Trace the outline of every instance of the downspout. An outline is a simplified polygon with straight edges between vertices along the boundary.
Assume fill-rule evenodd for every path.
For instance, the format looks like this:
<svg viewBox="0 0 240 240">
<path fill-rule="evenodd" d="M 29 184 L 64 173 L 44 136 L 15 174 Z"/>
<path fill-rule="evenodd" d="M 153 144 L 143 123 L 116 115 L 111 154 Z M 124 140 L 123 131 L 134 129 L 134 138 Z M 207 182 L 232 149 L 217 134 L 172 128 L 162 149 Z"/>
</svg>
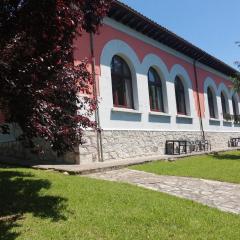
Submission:
<svg viewBox="0 0 240 240">
<path fill-rule="evenodd" d="M 200 102 L 200 94 L 199 92 L 198 77 L 196 65 L 197 61 L 198 61 L 204 57 L 204 56 L 201 57 L 197 59 L 194 59 L 193 63 L 194 71 L 195 81 L 197 96 L 198 107 L 199 117 L 200 128 L 203 140 L 205 140 L 205 134 L 203 125 L 202 116 L 202 112 Z"/>
<path fill-rule="evenodd" d="M 103 162 L 104 160 L 103 155 L 102 136 L 100 121 L 99 110 L 98 99 L 97 88 L 96 83 L 97 85 L 96 76 L 96 63 L 94 49 L 94 35 L 91 31 L 90 36 L 90 42 L 91 60 L 92 67 L 93 81 L 93 95 L 97 102 L 96 103 L 95 118 L 97 129 L 97 144 L 98 160 L 99 162 Z"/>
</svg>

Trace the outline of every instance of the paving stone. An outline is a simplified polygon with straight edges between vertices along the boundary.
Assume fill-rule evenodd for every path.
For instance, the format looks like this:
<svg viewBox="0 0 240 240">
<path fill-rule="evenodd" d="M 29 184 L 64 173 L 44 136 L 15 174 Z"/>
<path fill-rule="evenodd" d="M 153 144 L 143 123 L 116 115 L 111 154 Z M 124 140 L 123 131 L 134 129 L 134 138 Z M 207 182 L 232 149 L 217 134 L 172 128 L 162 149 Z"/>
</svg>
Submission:
<svg viewBox="0 0 240 240">
<path fill-rule="evenodd" d="M 108 171 L 97 173 L 87 175 L 92 178 L 112 181 L 123 182 L 132 184 L 149 189 L 165 193 L 179 197 L 189 199 L 208 206 L 217 208 L 220 210 L 237 214 L 240 214 L 240 184 L 235 184 L 223 182 L 186 177 L 166 176 L 157 175 L 140 171 L 127 169 L 120 169 L 118 170 Z"/>
</svg>

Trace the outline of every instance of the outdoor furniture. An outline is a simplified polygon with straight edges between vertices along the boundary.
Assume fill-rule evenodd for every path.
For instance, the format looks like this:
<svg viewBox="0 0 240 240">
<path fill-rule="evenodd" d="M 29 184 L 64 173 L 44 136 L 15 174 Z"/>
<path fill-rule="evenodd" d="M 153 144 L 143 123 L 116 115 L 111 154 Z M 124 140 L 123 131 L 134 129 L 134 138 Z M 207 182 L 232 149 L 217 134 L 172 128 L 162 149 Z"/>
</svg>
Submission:
<svg viewBox="0 0 240 240">
<path fill-rule="evenodd" d="M 205 151 L 211 151 L 211 146 L 210 141 L 206 140 L 202 140 L 201 142 L 201 146 L 204 152 Z"/>
<path fill-rule="evenodd" d="M 229 147 L 238 147 L 240 144 L 240 137 L 236 137 L 238 138 L 230 138 L 230 139 L 228 143 Z"/>
<path fill-rule="evenodd" d="M 191 153 L 192 151 L 192 146 L 190 141 L 186 140 L 167 140 L 166 142 L 165 151 L 167 155 L 177 155 Z"/>
<path fill-rule="evenodd" d="M 211 145 L 209 141 L 207 140 L 198 140 L 192 141 L 187 139 L 183 140 L 184 139 L 179 139 L 177 140 L 167 140 L 166 142 L 165 149 L 165 153 L 168 155 L 178 155 L 190 153 L 194 152 L 209 151 L 211 150 Z"/>
<path fill-rule="evenodd" d="M 195 151 L 197 152 L 206 151 L 210 151 L 211 149 L 211 145 L 209 141 L 207 140 L 196 140 L 195 143 Z"/>
</svg>

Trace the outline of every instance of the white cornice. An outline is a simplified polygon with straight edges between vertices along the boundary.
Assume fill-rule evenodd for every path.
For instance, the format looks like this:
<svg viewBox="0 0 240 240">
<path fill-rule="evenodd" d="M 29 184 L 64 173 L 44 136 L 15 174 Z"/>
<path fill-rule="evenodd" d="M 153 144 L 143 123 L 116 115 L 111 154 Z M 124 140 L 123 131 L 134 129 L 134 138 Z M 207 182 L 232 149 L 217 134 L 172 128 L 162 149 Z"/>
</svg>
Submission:
<svg viewBox="0 0 240 240">
<path fill-rule="evenodd" d="M 108 17 L 104 17 L 103 23 L 116 29 L 117 30 L 144 42 L 168 53 L 185 61 L 193 65 L 194 59 L 191 58 L 159 42 L 140 33 L 123 24 L 116 21 Z M 218 76 L 225 79 L 226 80 L 230 80 L 229 76 L 227 76 L 212 68 L 201 63 L 197 62 L 196 66 L 202 69 Z"/>
</svg>

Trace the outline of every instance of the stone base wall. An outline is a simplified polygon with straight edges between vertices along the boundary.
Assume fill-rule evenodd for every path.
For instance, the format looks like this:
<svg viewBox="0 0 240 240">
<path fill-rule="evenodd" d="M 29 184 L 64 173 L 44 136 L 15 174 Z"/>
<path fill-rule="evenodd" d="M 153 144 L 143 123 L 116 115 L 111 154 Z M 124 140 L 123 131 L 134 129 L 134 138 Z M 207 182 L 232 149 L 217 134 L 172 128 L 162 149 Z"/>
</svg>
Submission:
<svg viewBox="0 0 240 240">
<path fill-rule="evenodd" d="M 165 154 L 165 144 L 166 140 L 181 139 L 187 139 L 192 140 L 201 139 L 201 132 L 171 131 L 124 131 L 117 130 L 113 131 L 102 131 L 102 143 L 103 161 L 114 161 L 150 157 L 155 158 Z M 44 163 L 55 162 L 53 163 L 63 164 L 67 163 L 72 164 L 89 164 L 99 161 L 100 147 L 99 148 L 100 143 L 96 132 L 92 131 L 85 131 L 85 143 L 76 148 L 75 152 L 69 153 L 64 156 L 59 158 L 56 154 L 52 152 L 50 148 L 46 147 L 43 155 L 38 155 L 31 153 L 28 149 L 24 148 L 20 142 L 13 141 L 11 142 L 0 143 L 0 158 L 7 157 L 27 160 L 31 160 Z M 205 132 L 205 138 L 210 141 L 213 150 L 219 150 L 228 149 L 228 142 L 231 137 L 240 137 L 240 133 L 220 132 Z"/>
<path fill-rule="evenodd" d="M 102 141 L 103 155 L 104 161 L 110 161 L 128 159 L 142 157 L 160 156 L 165 154 L 165 144 L 166 140 L 181 139 L 185 139 L 194 140 L 201 139 L 201 132 L 180 131 L 176 132 L 172 131 L 123 131 L 116 130 L 112 131 L 102 131 Z M 82 164 L 92 163 L 98 161 L 97 140 L 96 133 L 91 131 L 90 131 L 85 134 L 86 144 L 79 147 L 79 163 Z M 240 137 L 240 133 L 232 132 L 205 132 L 205 138 L 210 141 L 212 150 L 217 150 L 228 149 L 228 142 L 231 137 Z"/>
<path fill-rule="evenodd" d="M 233 133 L 225 132 L 206 132 L 205 134 L 205 138 L 211 142 L 212 149 L 213 151 L 216 150 L 216 151 L 220 149 L 228 149 L 228 141 L 229 141 L 231 137 L 240 137 L 240 133 L 232 132 Z"/>
</svg>

